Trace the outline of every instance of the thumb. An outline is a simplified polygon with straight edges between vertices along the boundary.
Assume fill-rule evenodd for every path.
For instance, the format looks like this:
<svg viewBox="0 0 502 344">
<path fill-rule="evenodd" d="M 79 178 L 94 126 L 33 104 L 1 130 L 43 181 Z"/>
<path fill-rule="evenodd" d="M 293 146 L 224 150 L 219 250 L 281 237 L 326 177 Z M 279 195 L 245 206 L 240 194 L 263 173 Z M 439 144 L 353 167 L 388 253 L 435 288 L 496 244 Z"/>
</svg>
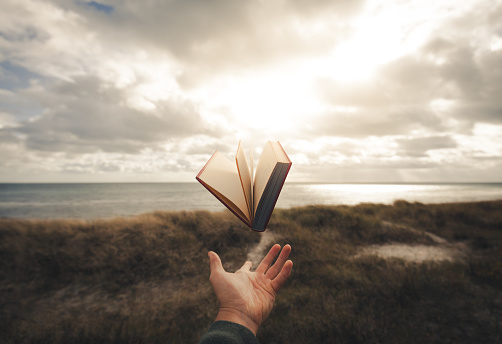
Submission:
<svg viewBox="0 0 502 344">
<path fill-rule="evenodd" d="M 210 267 L 211 273 L 218 273 L 225 272 L 225 271 L 222 265 L 220 257 L 215 253 L 215 252 L 211 251 L 207 253 L 210 261 Z"/>
</svg>

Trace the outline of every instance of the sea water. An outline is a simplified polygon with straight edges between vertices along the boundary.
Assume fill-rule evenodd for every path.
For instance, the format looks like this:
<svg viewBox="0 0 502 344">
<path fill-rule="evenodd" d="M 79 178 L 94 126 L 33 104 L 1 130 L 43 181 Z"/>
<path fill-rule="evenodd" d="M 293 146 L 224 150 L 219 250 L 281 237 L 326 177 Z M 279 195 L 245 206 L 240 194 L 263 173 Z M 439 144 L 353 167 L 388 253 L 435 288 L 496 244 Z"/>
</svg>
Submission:
<svg viewBox="0 0 502 344">
<path fill-rule="evenodd" d="M 164 211 L 195 210 L 221 211 L 226 208 L 199 183 L 119 183 L 29 184 L 0 184 L 0 217 L 7 218 L 44 219 L 67 218 L 90 219 L 136 215 L 157 210 Z M 363 203 L 376 203 L 391 204 L 396 200 L 427 203 L 460 202 L 502 199 L 502 183 L 454 184 L 326 184 L 292 183 L 287 182 L 284 186 L 277 203 L 276 208 L 287 208 L 314 204 L 333 205 L 343 204 L 352 205 Z"/>
</svg>

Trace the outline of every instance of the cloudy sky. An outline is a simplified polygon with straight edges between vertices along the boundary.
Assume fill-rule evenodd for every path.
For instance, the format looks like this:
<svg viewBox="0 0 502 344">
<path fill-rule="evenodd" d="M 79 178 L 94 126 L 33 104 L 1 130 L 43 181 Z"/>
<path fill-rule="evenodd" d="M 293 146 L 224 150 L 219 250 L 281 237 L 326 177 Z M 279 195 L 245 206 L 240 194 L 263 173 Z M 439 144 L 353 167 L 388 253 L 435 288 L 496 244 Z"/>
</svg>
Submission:
<svg viewBox="0 0 502 344">
<path fill-rule="evenodd" d="M 215 149 L 233 157 L 240 139 L 258 155 L 266 140 L 279 140 L 294 163 L 288 181 L 357 182 L 502 182 L 502 0 L 366 0 L 99 0 L 1 0 L 0 23 L 0 182 L 191 181 Z"/>
</svg>

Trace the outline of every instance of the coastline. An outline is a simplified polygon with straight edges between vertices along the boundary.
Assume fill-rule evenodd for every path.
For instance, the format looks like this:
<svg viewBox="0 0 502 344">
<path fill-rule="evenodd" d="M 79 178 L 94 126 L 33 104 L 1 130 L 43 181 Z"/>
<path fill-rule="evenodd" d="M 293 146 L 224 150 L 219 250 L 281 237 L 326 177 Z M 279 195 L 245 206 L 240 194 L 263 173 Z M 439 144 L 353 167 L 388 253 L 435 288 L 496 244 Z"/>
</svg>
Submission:
<svg viewBox="0 0 502 344">
<path fill-rule="evenodd" d="M 133 216 L 155 211 L 191 211 L 198 210 L 219 211 L 226 208 L 198 183 L 124 183 L 36 184 L 0 184 L 0 218 L 50 219 L 61 218 L 72 218 L 89 220 L 112 218 L 124 216 Z M 472 184 L 411 184 L 340 184 L 288 183 L 283 188 L 275 208 L 290 209 L 288 208 L 312 205 L 355 205 L 363 203 L 374 203 L 391 205 L 397 200 L 430 204 L 460 202 L 471 202 L 502 199 L 502 183 L 494 184 L 480 183 Z"/>
</svg>

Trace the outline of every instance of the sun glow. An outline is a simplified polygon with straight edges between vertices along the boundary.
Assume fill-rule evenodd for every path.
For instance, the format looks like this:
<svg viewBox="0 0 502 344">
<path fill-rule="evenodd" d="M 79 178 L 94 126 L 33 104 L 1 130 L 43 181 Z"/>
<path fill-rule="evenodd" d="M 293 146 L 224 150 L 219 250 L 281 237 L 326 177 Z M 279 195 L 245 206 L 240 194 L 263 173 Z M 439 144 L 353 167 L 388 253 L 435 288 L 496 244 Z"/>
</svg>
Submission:
<svg viewBox="0 0 502 344">
<path fill-rule="evenodd" d="M 267 72 L 256 75 L 232 77 L 212 87 L 213 92 L 203 95 L 207 102 L 213 108 L 224 108 L 243 125 L 248 128 L 259 128 L 264 126 L 268 128 L 278 128 L 284 131 L 296 125 L 299 118 L 317 111 L 320 106 L 319 102 L 313 94 L 308 79 L 300 73 Z"/>
<path fill-rule="evenodd" d="M 305 55 L 294 60 L 284 60 L 279 64 L 251 70 L 213 80 L 193 93 L 194 97 L 207 107 L 207 113 L 221 113 L 238 121 L 237 127 L 253 129 L 262 128 L 279 128 L 283 130 L 308 127 L 310 118 L 326 110 L 315 86 L 320 78 L 334 79 L 342 83 L 368 79 L 372 78 L 381 66 L 419 48 L 434 28 L 423 19 L 431 13 L 419 12 L 405 5 L 385 6 L 382 1 L 369 4 L 359 17 L 342 27 L 348 32 L 341 40 L 340 36 L 333 35 L 333 47 L 322 55 Z M 319 25 L 314 28 L 322 35 L 328 36 L 332 26 Z"/>
<path fill-rule="evenodd" d="M 396 33 L 390 25 L 381 25 L 383 26 L 369 27 L 363 30 L 350 40 L 341 44 L 334 48 L 331 54 L 319 65 L 327 75 L 339 80 L 346 80 L 363 79 L 371 77 L 379 66 L 399 56 L 399 40 Z"/>
<path fill-rule="evenodd" d="M 420 47 L 427 39 L 435 27 L 426 20 L 431 15 L 430 11 L 417 11 L 406 4 L 397 3 L 390 5 L 381 1 L 367 3 L 366 11 L 347 28 L 349 33 L 345 40 L 337 41 L 330 54 L 311 62 L 309 67 L 315 74 L 340 80 L 357 80 L 371 78 L 380 66 L 407 54 Z"/>
<path fill-rule="evenodd" d="M 378 17 L 371 17 L 361 18 L 354 26 L 354 32 L 347 40 L 337 43 L 329 55 L 313 62 L 310 67 L 318 75 L 331 77 L 340 80 L 346 80 L 365 79 L 371 77 L 377 68 L 381 65 L 401 55 L 402 54 L 401 35 L 399 28 L 396 28 L 395 21 L 390 21 L 385 19 L 386 16 L 382 15 Z"/>
</svg>

